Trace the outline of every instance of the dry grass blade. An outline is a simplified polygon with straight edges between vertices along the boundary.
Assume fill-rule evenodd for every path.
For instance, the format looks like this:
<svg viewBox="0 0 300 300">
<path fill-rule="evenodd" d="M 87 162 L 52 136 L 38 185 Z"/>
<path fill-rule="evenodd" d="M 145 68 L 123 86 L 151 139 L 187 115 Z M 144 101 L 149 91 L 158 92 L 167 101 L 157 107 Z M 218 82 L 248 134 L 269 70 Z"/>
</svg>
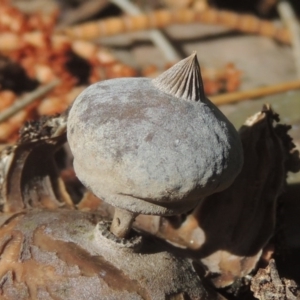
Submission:
<svg viewBox="0 0 300 300">
<path fill-rule="evenodd" d="M 300 80 L 295 80 L 297 81 L 292 81 L 273 85 L 264 87 L 256 88 L 251 90 L 228 93 L 210 97 L 210 99 L 214 104 L 219 105 L 227 104 L 251 99 L 256 98 L 262 97 L 274 94 L 281 93 L 292 90 L 295 90 L 300 88 Z"/>
<path fill-rule="evenodd" d="M 12 116 L 30 104 L 49 92 L 60 83 L 60 80 L 54 80 L 48 84 L 40 87 L 26 96 L 22 99 L 18 101 L 17 101 L 11 106 L 5 110 L 0 114 L 0 123 L 5 121 Z"/>
<path fill-rule="evenodd" d="M 98 13 L 104 9 L 108 6 L 109 2 L 108 0 L 92 0 L 90 1 L 81 2 L 83 3 L 77 8 L 71 9 L 67 11 L 64 15 L 64 18 L 62 19 L 59 27 L 68 26 L 85 20 L 94 15 L 98 12 Z"/>
<path fill-rule="evenodd" d="M 296 16 L 291 5 L 288 1 L 280 1 L 277 6 L 277 9 L 280 16 L 287 28 L 290 32 L 291 36 L 291 41 L 293 48 L 293 53 L 296 64 L 297 75 L 299 79 L 300 77 L 300 27 Z"/>
</svg>

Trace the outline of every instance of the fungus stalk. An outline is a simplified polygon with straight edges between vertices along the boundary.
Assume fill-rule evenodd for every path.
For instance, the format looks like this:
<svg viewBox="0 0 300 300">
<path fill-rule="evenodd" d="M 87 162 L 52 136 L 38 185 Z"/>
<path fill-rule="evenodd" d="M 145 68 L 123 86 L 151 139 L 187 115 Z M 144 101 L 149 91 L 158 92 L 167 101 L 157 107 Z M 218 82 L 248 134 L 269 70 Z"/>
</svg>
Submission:
<svg viewBox="0 0 300 300">
<path fill-rule="evenodd" d="M 126 238 L 129 233 L 131 229 L 131 226 L 137 215 L 136 213 L 133 213 L 129 211 L 122 209 L 116 207 L 112 223 L 110 229 L 111 232 L 116 236 L 120 238 Z"/>
</svg>

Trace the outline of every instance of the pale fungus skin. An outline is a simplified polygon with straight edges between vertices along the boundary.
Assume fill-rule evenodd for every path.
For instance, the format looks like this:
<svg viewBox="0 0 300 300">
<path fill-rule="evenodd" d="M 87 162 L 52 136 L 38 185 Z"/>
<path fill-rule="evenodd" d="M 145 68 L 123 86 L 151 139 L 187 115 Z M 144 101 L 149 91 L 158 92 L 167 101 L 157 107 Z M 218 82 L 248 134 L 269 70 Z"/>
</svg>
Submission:
<svg viewBox="0 0 300 300">
<path fill-rule="evenodd" d="M 233 126 L 214 104 L 205 97 L 199 66 L 196 54 L 192 54 L 153 80 L 146 78 L 122 78 L 103 81 L 91 85 L 78 96 L 69 112 L 67 134 L 71 150 L 74 156 L 74 166 L 78 179 L 98 197 L 114 206 L 137 214 L 172 215 L 185 212 L 195 207 L 201 198 L 222 190 L 230 185 L 241 170 L 243 159 L 241 142 L 237 132 Z"/>
</svg>

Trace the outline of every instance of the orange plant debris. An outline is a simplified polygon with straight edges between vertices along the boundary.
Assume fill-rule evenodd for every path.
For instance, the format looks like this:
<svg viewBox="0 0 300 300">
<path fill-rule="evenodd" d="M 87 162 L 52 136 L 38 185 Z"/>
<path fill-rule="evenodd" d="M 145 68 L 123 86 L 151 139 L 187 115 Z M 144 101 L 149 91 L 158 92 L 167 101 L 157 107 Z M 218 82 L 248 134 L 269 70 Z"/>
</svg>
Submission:
<svg viewBox="0 0 300 300">
<path fill-rule="evenodd" d="M 1 5 L 0 24 L 0 55 L 8 58 L 22 67 L 30 79 L 37 80 L 39 84 L 46 84 L 58 78 L 62 81 L 54 90 L 45 97 L 39 100 L 11 118 L 7 121 L 0 124 L 0 142 L 14 141 L 18 136 L 18 131 L 24 122 L 30 118 L 37 118 L 42 115 L 50 115 L 63 112 L 73 101 L 85 86 L 101 80 L 119 77 L 130 77 L 140 75 L 154 77 L 161 71 L 155 66 L 146 66 L 139 74 L 137 70 L 117 60 L 107 49 L 88 41 L 72 39 L 64 35 L 59 35 L 55 32 L 59 11 L 54 11 L 48 14 L 38 12 L 27 15 L 11 5 L 9 0 L 0 0 Z M 212 95 L 222 91 L 234 91 L 239 87 L 241 74 L 232 63 L 221 69 L 208 69 L 202 68 L 203 78 L 206 94 Z M 1 89 L 1 73 L 0 76 L 0 112 L 14 103 L 17 97 L 13 90 Z"/>
</svg>

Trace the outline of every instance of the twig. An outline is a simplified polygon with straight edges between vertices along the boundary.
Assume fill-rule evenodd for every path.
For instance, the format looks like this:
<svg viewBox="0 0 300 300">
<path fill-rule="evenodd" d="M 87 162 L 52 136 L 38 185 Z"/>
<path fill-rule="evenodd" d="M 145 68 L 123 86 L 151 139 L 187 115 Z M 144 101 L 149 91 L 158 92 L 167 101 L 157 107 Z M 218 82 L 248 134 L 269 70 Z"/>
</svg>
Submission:
<svg viewBox="0 0 300 300">
<path fill-rule="evenodd" d="M 2 112 L 0 114 L 0 123 L 7 120 L 9 118 L 33 102 L 37 100 L 42 96 L 48 93 L 49 92 L 60 83 L 60 80 L 54 80 L 48 84 L 40 87 L 26 96 L 22 99 L 18 100 L 16 100 L 14 104 Z"/>
<path fill-rule="evenodd" d="M 153 29 L 148 32 L 149 36 L 155 45 L 163 52 L 165 57 L 168 62 L 175 62 L 179 60 L 180 60 L 180 58 L 174 48 L 161 32 L 159 30 Z M 111 2 L 119 7 L 127 13 L 131 15 L 138 15 L 142 14 L 142 11 L 135 5 L 127 0 L 111 0 Z"/>
<path fill-rule="evenodd" d="M 277 5 L 277 9 L 280 16 L 283 22 L 284 23 L 291 34 L 291 43 L 293 47 L 293 52 L 296 63 L 297 77 L 300 78 L 300 29 L 298 21 L 296 16 L 291 5 L 288 1 L 280 1 Z"/>
<path fill-rule="evenodd" d="M 65 26 L 71 25 L 76 23 L 87 19 L 92 16 L 101 11 L 109 4 L 109 0 L 89 0 L 91 1 L 82 2 L 82 4 L 77 8 L 67 11 L 63 16 L 58 28 L 61 28 Z"/>
<path fill-rule="evenodd" d="M 219 105 L 237 102 L 254 98 L 257 98 L 266 96 L 278 93 L 282 93 L 291 90 L 300 89 L 300 80 L 295 81 L 287 82 L 269 86 L 252 89 L 252 90 L 229 93 L 224 94 L 210 97 L 210 99 L 214 104 Z"/>
<path fill-rule="evenodd" d="M 73 39 L 93 39 L 106 36 L 111 36 L 127 32 L 131 32 L 148 29 L 161 28 L 174 24 L 186 24 L 198 22 L 205 24 L 221 25 L 228 28 L 242 32 L 252 34 L 256 34 L 273 38 L 282 43 L 290 44 L 291 40 L 290 33 L 286 28 L 278 27 L 272 22 L 263 20 L 251 15 L 243 15 L 232 12 L 214 9 L 210 8 L 203 11 L 199 11 L 187 8 L 178 10 L 168 10 L 164 9 L 151 12 L 147 14 L 141 14 L 133 16 L 126 16 L 114 18 L 109 18 L 99 21 L 86 23 L 76 26 L 65 28 L 62 32 Z"/>
</svg>

